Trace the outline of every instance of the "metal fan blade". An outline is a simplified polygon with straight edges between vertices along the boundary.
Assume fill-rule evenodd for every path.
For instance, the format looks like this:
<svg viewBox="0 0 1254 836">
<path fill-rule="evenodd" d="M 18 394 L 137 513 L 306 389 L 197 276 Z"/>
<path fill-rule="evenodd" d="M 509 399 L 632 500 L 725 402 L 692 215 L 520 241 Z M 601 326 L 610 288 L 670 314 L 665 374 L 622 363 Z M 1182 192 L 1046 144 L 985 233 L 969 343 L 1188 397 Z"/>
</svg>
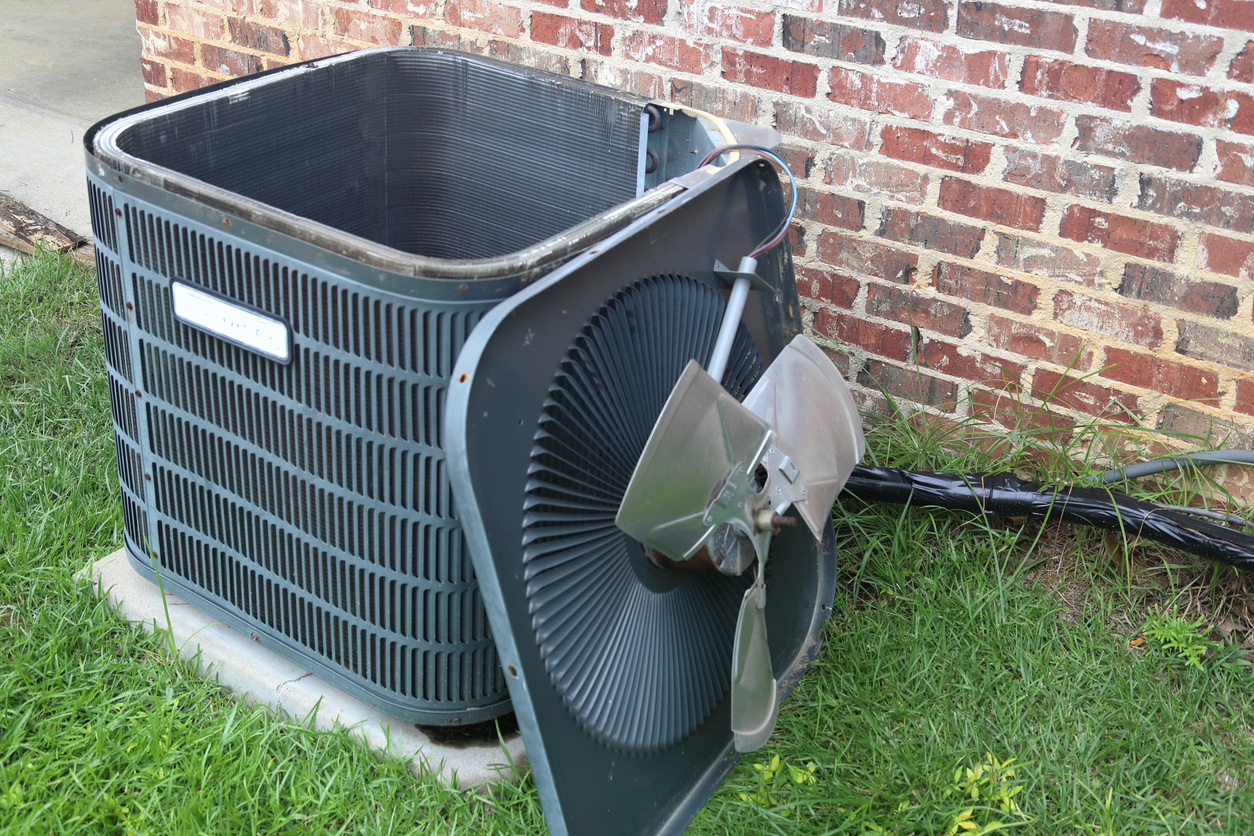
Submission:
<svg viewBox="0 0 1254 836">
<path fill-rule="evenodd" d="M 651 433 L 630 480 L 615 520 L 618 527 L 634 538 L 677 562 L 693 557 L 716 525 L 729 522 L 751 538 L 759 538 L 749 500 L 757 493 L 753 480 L 754 470 L 770 446 L 773 434 L 769 426 L 735 399 L 695 361 L 690 361 L 669 397 Z"/>
<path fill-rule="evenodd" d="M 743 753 L 753 751 L 764 745 L 774 730 L 778 716 L 777 682 L 773 675 L 771 656 L 768 643 L 765 613 L 765 589 L 761 562 L 759 564 L 757 580 L 745 593 L 739 613 L 734 642 L 731 688 L 731 723 L 736 751 Z"/>
<path fill-rule="evenodd" d="M 850 392 L 839 370 L 817 345 L 799 334 L 771 364 L 742 403 L 775 431 L 776 437 L 768 468 L 772 500 L 780 513 L 779 500 L 789 498 L 816 538 L 821 538 L 824 527 L 828 525 L 833 504 L 866 448 L 859 414 Z"/>
</svg>

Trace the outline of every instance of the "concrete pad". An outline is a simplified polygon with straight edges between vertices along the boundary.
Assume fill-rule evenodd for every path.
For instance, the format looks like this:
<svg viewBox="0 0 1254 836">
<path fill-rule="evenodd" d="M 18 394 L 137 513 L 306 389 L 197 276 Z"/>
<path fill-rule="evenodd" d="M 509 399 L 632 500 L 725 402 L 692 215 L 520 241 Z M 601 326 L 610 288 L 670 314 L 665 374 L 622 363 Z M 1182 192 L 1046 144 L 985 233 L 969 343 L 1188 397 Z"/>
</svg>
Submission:
<svg viewBox="0 0 1254 836">
<path fill-rule="evenodd" d="M 319 730 L 342 729 L 369 748 L 408 761 L 411 774 L 434 774 L 446 785 L 468 788 L 495 781 L 517 779 L 518 773 L 508 765 L 511 761 L 520 770 L 526 767 L 526 756 L 519 732 L 505 736 L 503 752 L 500 742 L 464 744 L 438 743 L 413 724 L 388 717 L 318 678 L 315 674 L 261 646 L 171 594 L 165 594 L 169 623 L 159 588 L 133 570 L 123 548 L 82 569 L 76 577 L 91 582 L 96 596 L 104 595 L 123 618 L 151 632 L 158 629 L 170 631 L 181 658 L 193 663 L 201 676 L 210 677 L 245 701 L 265 705 L 289 719 Z"/>
</svg>

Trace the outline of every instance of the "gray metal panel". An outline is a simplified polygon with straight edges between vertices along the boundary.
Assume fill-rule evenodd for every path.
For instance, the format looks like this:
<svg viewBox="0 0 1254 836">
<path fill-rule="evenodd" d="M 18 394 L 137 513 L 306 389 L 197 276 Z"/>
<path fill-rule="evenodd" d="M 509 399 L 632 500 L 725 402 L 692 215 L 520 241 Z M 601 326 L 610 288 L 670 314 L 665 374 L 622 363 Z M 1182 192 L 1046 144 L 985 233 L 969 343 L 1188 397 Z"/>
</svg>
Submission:
<svg viewBox="0 0 1254 836">
<path fill-rule="evenodd" d="M 137 570 L 218 617 L 394 717 L 430 724 L 484 720 L 508 711 L 507 693 L 474 574 L 453 509 L 444 453 L 441 416 L 452 364 L 471 329 L 496 300 L 491 281 L 459 302 L 415 299 L 337 276 L 272 247 L 250 242 L 257 231 L 198 223 L 189 200 L 171 195 L 147 201 L 89 175 L 108 366 L 128 553 Z M 169 285 L 175 278 L 288 324 L 294 356 L 284 365 L 178 321 L 171 313 Z"/>
<path fill-rule="evenodd" d="M 612 294 L 646 276 L 676 273 L 718 286 L 713 261 L 734 263 L 779 222 L 782 200 L 775 173 L 757 163 L 732 167 L 493 309 L 472 335 L 457 362 L 448 408 L 448 445 L 455 493 L 550 831 L 554 834 L 673 834 L 681 832 L 736 761 L 726 697 L 695 730 L 671 746 L 644 754 L 628 754 L 597 741 L 563 703 L 540 653 L 528 597 L 522 538 L 529 469 L 537 425 L 555 375 L 576 335 Z M 818 650 L 817 635 L 835 588 L 835 543 L 830 529 L 820 545 L 802 528 L 775 537 L 767 612 L 774 665 L 784 694 L 791 690 Z M 777 293 L 753 293 L 743 319 L 765 359 L 775 356 L 801 328 L 790 258 L 783 247 L 764 255 L 758 268 Z"/>
</svg>

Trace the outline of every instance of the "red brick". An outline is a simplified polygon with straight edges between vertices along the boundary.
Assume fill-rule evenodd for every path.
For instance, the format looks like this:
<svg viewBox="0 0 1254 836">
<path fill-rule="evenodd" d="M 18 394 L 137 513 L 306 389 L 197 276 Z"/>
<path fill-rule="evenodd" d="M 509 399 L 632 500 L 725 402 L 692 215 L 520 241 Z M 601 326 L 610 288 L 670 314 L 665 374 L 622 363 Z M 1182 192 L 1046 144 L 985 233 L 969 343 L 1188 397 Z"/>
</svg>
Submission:
<svg viewBox="0 0 1254 836">
<path fill-rule="evenodd" d="M 934 215 L 915 212 L 904 208 L 886 206 L 883 210 L 880 227 L 875 234 L 892 241 L 916 245 L 963 258 L 973 258 L 979 249 L 985 229 L 945 219 Z"/>
<path fill-rule="evenodd" d="M 611 42 L 614 36 L 614 28 L 611 24 L 588 20 L 581 20 L 537 10 L 532 13 L 531 22 L 531 39 L 537 42 L 549 44 L 575 51 L 594 52 L 607 56 L 611 54 Z"/>
<path fill-rule="evenodd" d="M 405 16 L 411 18 L 420 18 L 424 19 L 433 17 L 437 10 L 436 0 L 368 0 L 367 4 L 370 8 Z"/>
<path fill-rule="evenodd" d="M 971 415 L 978 420 L 1001 425 L 1017 431 L 1029 431 L 1038 439 L 1061 443 L 1069 438 L 1076 422 L 1071 418 L 1044 407 L 1036 406 L 1023 400 L 1018 393 L 1009 395 L 974 387 L 971 391 Z"/>
<path fill-rule="evenodd" d="M 877 112 L 917 119 L 926 120 L 931 114 L 932 104 L 927 95 L 927 88 L 923 85 L 882 78 L 878 75 L 834 67 L 829 74 L 830 91 L 827 97 L 834 102 Z"/>
<path fill-rule="evenodd" d="M 571 75 L 571 65 L 569 59 L 563 54 L 537 48 L 510 40 L 493 39 L 489 42 L 486 54 L 490 57 L 511 63 L 564 75 Z M 660 97 L 660 79 L 657 79 L 656 92 L 633 89 L 628 82 L 614 86 L 654 98 Z M 583 61 L 585 68 L 592 59 L 586 59 Z M 627 81 L 633 80 L 636 74 L 632 74 Z"/>
<path fill-rule="evenodd" d="M 941 209 L 1003 225 L 1031 231 L 1038 231 L 1044 214 L 1045 199 L 1024 194 L 1020 192 L 980 185 L 954 177 L 945 177 L 942 181 L 938 198 L 938 205 Z"/>
<path fill-rule="evenodd" d="M 1218 164 L 1215 176 L 1222 180 L 1249 186 L 1254 186 L 1254 145 L 1243 144 L 1216 139 L 1216 148 L 1218 159 Z"/>
<path fill-rule="evenodd" d="M 969 311 L 963 306 L 940 298 L 927 296 L 905 287 L 872 283 L 868 285 L 866 308 L 868 314 L 926 330 L 935 331 L 958 338 L 967 336 L 972 330 Z"/>
<path fill-rule="evenodd" d="M 1159 214 L 1240 232 L 1254 231 L 1254 196 L 1152 174 L 1140 174 L 1140 193 L 1136 208 Z"/>
<path fill-rule="evenodd" d="M 869 119 L 850 115 L 824 108 L 815 107 L 807 103 L 777 100 L 775 104 L 775 127 L 783 134 L 858 150 L 866 148 L 870 127 Z"/>
<path fill-rule="evenodd" d="M 810 99 L 816 93 L 819 68 L 815 65 L 804 62 L 787 60 L 764 54 L 727 47 L 722 47 L 722 77 L 727 81 L 743 83 L 756 87 L 770 89 Z"/>
<path fill-rule="evenodd" d="M 712 46 L 701 42 L 681 39 L 643 30 L 637 30 L 628 34 L 624 40 L 624 52 L 626 57 L 631 60 L 654 64 L 698 75 L 713 58 Z"/>
<path fill-rule="evenodd" d="M 814 221 L 830 226 L 856 231 L 862 228 L 866 204 L 862 201 L 828 192 L 801 187 L 798 196 L 797 216 L 802 219 Z"/>
<path fill-rule="evenodd" d="M 1101 246 L 1109 249 L 1147 259 L 1170 262 L 1174 257 L 1178 236 L 1176 230 L 1172 227 L 1086 207 L 1074 205 L 1067 208 L 1062 220 L 1060 234 L 1064 237 Z"/>
<path fill-rule="evenodd" d="M 1204 75 L 1211 67 L 1224 45 L 1224 38 L 1192 33 L 1177 33 L 1153 27 L 1139 26 L 1112 20 L 1090 19 L 1085 53 L 1090 58 L 1193 75 Z"/>
<path fill-rule="evenodd" d="M 1190 0 L 1163 0 L 1161 17 L 1165 19 L 1175 19 L 1218 27 L 1248 31 L 1254 30 L 1254 4 L 1246 0 Z"/>
<path fill-rule="evenodd" d="M 253 0 L 196 0 L 202 5 L 211 7 L 236 15 L 252 15 L 254 12 L 254 7 Z"/>
<path fill-rule="evenodd" d="M 1009 147 L 1004 150 L 1008 165 L 1002 178 L 1007 182 L 1053 192 L 1064 193 L 1108 203 L 1113 199 L 1115 188 L 1115 172 L 1113 168 L 1082 160 L 1062 158 L 1023 148 Z"/>
<path fill-rule="evenodd" d="M 1066 5 L 1079 6 L 1097 10 L 1125 12 L 1131 14 L 1140 14 L 1144 9 L 1146 0 L 1049 0 L 1047 1 Z"/>
<path fill-rule="evenodd" d="M 999 389 L 1017 389 L 1025 368 L 1023 364 L 997 357 L 981 352 L 974 352 L 954 344 L 931 338 L 923 339 L 916 356 L 919 365 L 947 375 L 977 382 Z"/>
<path fill-rule="evenodd" d="M 1076 45 L 1077 33 L 1072 16 L 1068 14 L 983 2 L 960 2 L 958 15 L 957 34 L 962 37 L 1041 49 L 1071 53 Z"/>
<path fill-rule="evenodd" d="M 515 39 L 523 33 L 522 11 L 518 8 L 499 3 L 494 0 L 447 0 L 444 17 L 450 25 Z M 396 43 L 391 38 L 390 30 L 382 23 L 371 26 L 362 21 L 366 36 L 342 34 L 377 43 Z M 338 20 L 341 10 L 333 7 L 332 12 L 337 20 L 337 32 L 339 28 Z"/>
<path fill-rule="evenodd" d="M 670 100 L 691 107 L 708 112 L 721 117 L 747 122 L 755 121 L 757 106 L 757 96 L 751 92 L 722 85 L 717 86 L 675 78 L 670 81 Z M 809 172 L 803 172 L 800 176 L 807 177 Z"/>
<path fill-rule="evenodd" d="M 804 258 L 807 254 L 808 249 L 805 237 L 805 229 L 800 223 L 794 222 L 789 227 L 788 239 L 793 258 Z"/>
<path fill-rule="evenodd" d="M 195 63 L 195 42 L 188 39 L 178 37 L 161 30 L 154 30 L 144 26 L 137 26 L 143 46 L 143 54 L 167 61 L 191 65 Z"/>
<path fill-rule="evenodd" d="M 145 88 L 145 99 L 146 103 L 151 103 L 164 100 L 170 93 L 163 91 L 157 91 Z"/>
<path fill-rule="evenodd" d="M 321 3 L 317 0 L 259 0 L 259 15 L 282 27 L 293 26 L 309 29 L 318 29 L 321 25 Z"/>
<path fill-rule="evenodd" d="M 1162 344 L 1163 335 L 1162 320 L 1160 315 L 1141 306 L 1113 302 L 1065 289 L 1061 289 L 1054 295 L 1054 321 L 1073 327 L 1102 334 L 1123 342 L 1149 348 L 1156 348 Z"/>
<path fill-rule="evenodd" d="M 1254 337 L 1234 331 L 1230 325 L 1222 326 L 1183 320 L 1178 320 L 1178 336 L 1175 349 L 1179 354 L 1248 372 L 1254 371 Z"/>
<path fill-rule="evenodd" d="M 1254 435 L 1248 425 L 1241 425 L 1229 420 L 1217 418 L 1213 413 L 1208 414 L 1196 409 L 1186 408 L 1180 404 L 1167 404 L 1161 411 L 1158 427 L 1175 436 L 1182 438 L 1187 437 L 1207 446 L 1215 447 L 1222 446 L 1230 448 L 1254 448 Z"/>
<path fill-rule="evenodd" d="M 1051 143 L 1061 135 L 1065 127 L 1065 118 L 1062 112 L 1051 108 L 948 89 L 946 95 L 951 106 L 943 113 L 944 124 L 984 133 L 1041 144 Z"/>
<path fill-rule="evenodd" d="M 166 10 L 167 28 L 173 32 L 186 33 L 196 37 L 214 41 L 221 41 L 224 31 L 222 17 L 218 14 L 212 14 L 196 9 L 192 9 L 172 3 L 166 3 Z M 197 89 L 193 87 L 187 89 Z"/>
<path fill-rule="evenodd" d="M 929 174 L 859 154 L 838 153 L 830 156 L 826 160 L 823 178 L 825 183 L 857 193 L 871 195 L 917 205 L 923 203 L 926 198 L 929 181 Z"/>
<path fill-rule="evenodd" d="M 180 93 L 198 89 L 213 84 L 216 80 L 179 67 L 171 67 L 171 85 L 176 92 Z"/>
<path fill-rule="evenodd" d="M 990 315 L 987 326 L 988 343 L 991 348 L 1059 366 L 1083 370 L 1088 368 L 1092 359 L 1092 353 L 1083 340 L 1075 335 L 1049 328 L 996 315 Z"/>
<path fill-rule="evenodd" d="M 812 267 L 798 266 L 796 270 L 796 282 L 799 296 L 832 304 L 845 309 L 852 308 L 860 289 L 860 284 L 856 279 L 826 270 Z"/>
<path fill-rule="evenodd" d="M 1033 376 L 1032 395 L 1043 402 L 1100 417 L 1129 422 L 1134 421 L 1138 414 L 1138 397 L 1134 394 L 1095 383 L 1088 379 L 1083 379 L 1045 369 L 1038 369 Z"/>
<path fill-rule="evenodd" d="M 1234 408 L 1237 412 L 1243 413 L 1249 415 L 1254 415 L 1254 381 L 1247 379 L 1238 379 L 1236 383 L 1236 394 Z"/>
<path fill-rule="evenodd" d="M 1243 241 L 1205 232 L 1199 238 L 1195 265 L 1210 271 L 1247 279 L 1254 280 L 1254 242 Z"/>
<path fill-rule="evenodd" d="M 775 147 L 775 153 L 781 157 L 797 179 L 808 179 L 814 169 L 815 159 L 814 151 L 808 147 L 785 142 Z M 731 88 L 717 88 L 722 91 Z"/>
<path fill-rule="evenodd" d="M 686 29 L 695 36 L 736 41 L 762 47 L 771 47 L 774 28 L 774 12 L 751 9 L 732 4 L 710 3 L 693 3 L 682 6 Z"/>
<path fill-rule="evenodd" d="M 1061 280 L 1094 288 L 1101 271 L 1101 259 L 1097 256 L 1042 241 L 1005 234 L 997 233 L 996 255 L 997 263 L 1003 267 L 1045 278 Z"/>
<path fill-rule="evenodd" d="M 819 347 L 832 361 L 837 368 L 841 375 L 847 377 L 850 370 L 850 359 L 846 352 L 820 345 Z"/>
<path fill-rule="evenodd" d="M 1227 76 L 1231 80 L 1246 83 L 1254 83 L 1254 41 L 1249 41 L 1238 55 L 1236 55 L 1230 65 Z"/>
<path fill-rule="evenodd" d="M 411 43 L 415 46 L 421 46 L 456 50 L 478 54 L 482 52 L 477 42 L 477 38 L 464 35 L 458 31 L 450 30 L 416 24 L 409 27 Z"/>
<path fill-rule="evenodd" d="M 894 158 L 927 166 L 966 173 L 982 173 L 989 162 L 993 144 L 957 137 L 939 135 L 922 129 L 887 125 L 881 131 L 882 142 L 880 153 Z"/>
<path fill-rule="evenodd" d="M 249 49 L 281 56 L 290 56 L 290 44 L 286 33 L 280 29 L 231 17 L 228 22 L 231 39 L 235 44 Z M 397 43 L 401 29 L 399 21 L 392 21 L 397 39 L 388 43 Z M 376 20 L 380 18 L 370 17 Z"/>
<path fill-rule="evenodd" d="M 1246 134 L 1254 134 L 1254 96 L 1243 92 L 1219 90 L 1198 85 L 1187 84 L 1169 79 L 1154 79 L 1151 88 L 1151 115 L 1168 120 L 1197 126 L 1227 129 Z"/>
<path fill-rule="evenodd" d="M 667 0 L 581 0 L 581 7 L 584 11 L 599 13 L 622 19 L 658 25 L 662 24 L 667 10 Z"/>
<path fill-rule="evenodd" d="M 262 60 L 257 56 L 208 44 L 203 44 L 201 49 L 203 66 L 210 71 L 238 77 L 261 71 L 263 67 Z"/>
<path fill-rule="evenodd" d="M 818 238 L 818 257 L 830 267 L 843 272 L 861 274 L 900 283 L 907 282 L 917 268 L 917 255 L 888 246 L 871 239 L 851 237 L 845 234 L 829 230 L 821 233 Z"/>
<path fill-rule="evenodd" d="M 861 386 L 878 389 L 888 396 L 938 408 L 951 413 L 957 405 L 957 386 L 952 382 L 944 380 L 933 375 L 920 373 L 916 368 L 906 368 L 870 358 L 863 368 L 859 370 L 856 380 Z"/>
<path fill-rule="evenodd" d="M 1122 281 L 1116 291 L 1121 295 L 1194 313 L 1222 319 L 1229 319 L 1236 313 L 1239 302 L 1236 288 L 1227 284 L 1190 278 L 1153 266 L 1130 262 L 1125 265 Z"/>
<path fill-rule="evenodd" d="M 993 50 L 978 50 L 911 36 L 904 36 L 899 44 L 893 66 L 902 71 L 968 84 L 998 88 L 1003 87 L 1009 73 L 1009 54 Z"/>
<path fill-rule="evenodd" d="M 1218 395 L 1218 375 L 1213 372 L 1144 353 L 1113 347 L 1106 347 L 1105 367 L 1097 373 L 1102 377 L 1182 399 L 1215 399 Z"/>
<path fill-rule="evenodd" d="M 1051 60 L 1035 55 L 1027 55 L 1018 89 L 1025 94 L 1066 101 L 1092 104 L 1111 110 L 1131 111 L 1132 100 L 1140 89 L 1140 79 L 1130 73 L 1076 64 L 1062 60 Z"/>
<path fill-rule="evenodd" d="M 838 0 L 835 14 L 844 17 L 852 17 L 939 33 L 945 30 L 948 24 L 947 5 L 946 0 Z"/>
<path fill-rule="evenodd" d="M 310 60 L 360 49 L 360 45 L 348 42 L 339 38 L 330 38 L 311 33 L 302 33 L 297 36 L 297 44 L 299 51 L 299 55 L 302 60 Z"/>
<path fill-rule="evenodd" d="M 160 21 L 159 16 L 159 9 L 157 0 L 135 0 L 136 20 L 137 23 L 144 23 L 152 25 L 159 25 Z"/>
<path fill-rule="evenodd" d="M 648 98 L 664 98 L 664 81 L 660 75 L 635 68 L 611 64 L 591 59 L 584 59 L 582 79 L 620 90 L 626 90 Z"/>
<path fill-rule="evenodd" d="M 946 262 L 939 262 L 933 272 L 933 284 L 938 292 L 1011 311 L 1028 316 L 1035 310 L 1039 295 L 1039 288 L 1033 283 Z"/>
<path fill-rule="evenodd" d="M 154 86 L 163 88 L 168 86 L 167 67 L 165 64 L 145 58 L 141 58 L 141 69 L 143 77 L 146 83 Z"/>
<path fill-rule="evenodd" d="M 885 42 L 878 32 L 828 21 L 817 20 L 784 13 L 782 20 L 782 43 L 785 49 L 818 57 L 871 65 L 884 63 Z"/>
<path fill-rule="evenodd" d="M 1141 163 L 1187 171 L 1192 169 L 1201 154 L 1202 140 L 1198 136 L 1155 128 L 1123 121 L 1088 115 L 1077 115 L 1076 120 L 1078 135 L 1073 147 L 1078 151 L 1097 154 L 1135 163 Z"/>
<path fill-rule="evenodd" d="M 901 361 L 906 360 L 911 344 L 910 331 L 891 328 L 846 314 L 825 309 L 816 312 L 814 319 L 816 330 L 843 346 L 851 346 L 873 354 Z"/>
</svg>

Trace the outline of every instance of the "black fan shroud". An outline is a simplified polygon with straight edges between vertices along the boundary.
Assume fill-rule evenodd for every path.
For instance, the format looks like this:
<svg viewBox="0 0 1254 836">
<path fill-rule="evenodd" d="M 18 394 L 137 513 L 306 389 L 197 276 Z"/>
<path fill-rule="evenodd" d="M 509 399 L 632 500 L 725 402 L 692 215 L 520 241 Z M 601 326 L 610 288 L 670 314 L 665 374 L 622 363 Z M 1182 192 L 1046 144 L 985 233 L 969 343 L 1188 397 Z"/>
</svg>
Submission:
<svg viewBox="0 0 1254 836">
<path fill-rule="evenodd" d="M 613 522 L 635 466 L 672 389 L 690 359 L 707 365 L 727 304 L 713 288 L 686 276 L 664 275 L 643 279 L 617 292 L 592 316 L 570 346 L 548 392 L 531 451 L 523 521 L 524 578 L 536 642 L 555 690 L 580 726 L 601 744 L 626 752 L 648 755 L 679 742 L 704 721 L 728 690 L 734 631 L 739 604 L 751 578 L 662 569 L 650 562 L 642 545 L 621 531 Z M 764 369 L 758 350 L 742 324 L 722 383 L 734 396 L 743 399 Z"/>
</svg>

